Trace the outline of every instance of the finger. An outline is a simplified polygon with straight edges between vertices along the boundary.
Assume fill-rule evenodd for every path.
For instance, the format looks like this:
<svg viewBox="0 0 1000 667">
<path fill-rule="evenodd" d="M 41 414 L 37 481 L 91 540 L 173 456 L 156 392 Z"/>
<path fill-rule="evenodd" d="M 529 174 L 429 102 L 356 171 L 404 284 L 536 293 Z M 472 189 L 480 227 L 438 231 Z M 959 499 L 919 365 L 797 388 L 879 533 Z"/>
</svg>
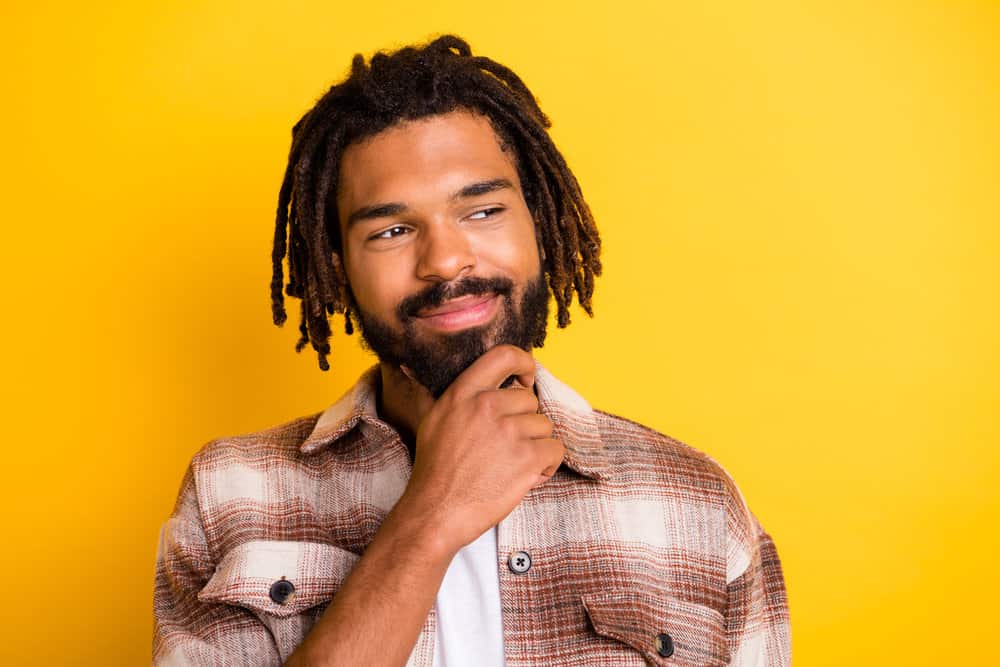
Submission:
<svg viewBox="0 0 1000 667">
<path fill-rule="evenodd" d="M 549 480 L 551 476 L 547 475 L 539 474 L 536 479 L 533 483 L 531 487 L 532 489 L 540 486 L 545 483 Z"/>
<path fill-rule="evenodd" d="M 535 364 L 533 357 L 527 352 L 512 345 L 498 345 L 486 352 L 470 365 L 455 381 L 449 389 L 459 393 L 476 393 L 482 391 L 497 389 L 509 376 L 514 375 L 522 386 L 531 388 L 534 384 Z"/>
<path fill-rule="evenodd" d="M 541 474 L 550 476 L 554 474 L 561 464 L 567 451 L 561 440 L 552 437 L 532 440 L 531 444 L 540 449 L 540 458 L 544 465 L 542 469 Z"/>
<path fill-rule="evenodd" d="M 532 483 L 530 488 L 534 488 L 545 483 L 555 475 L 561 464 L 565 453 L 565 447 L 562 442 L 557 439 L 551 438 L 546 439 L 532 440 L 532 445 L 538 447 L 543 447 L 551 457 L 549 464 L 544 467 L 541 471 L 537 472 L 535 479 Z"/>
<path fill-rule="evenodd" d="M 523 413 L 511 415 L 505 418 L 510 421 L 518 434 L 523 438 L 532 439 L 546 439 L 551 437 L 553 429 L 552 423 L 546 415 L 536 413 L 526 414 Z"/>
<path fill-rule="evenodd" d="M 533 376 L 532 379 L 532 384 L 527 385 L 523 384 L 517 375 L 509 375 L 499 387 L 501 389 L 511 388 L 518 389 L 533 389 Z"/>
<path fill-rule="evenodd" d="M 522 390 L 504 390 L 498 389 L 490 392 L 486 392 L 495 409 L 495 413 L 499 416 L 516 415 L 535 415 L 538 411 L 538 400 L 533 392 Z"/>
</svg>

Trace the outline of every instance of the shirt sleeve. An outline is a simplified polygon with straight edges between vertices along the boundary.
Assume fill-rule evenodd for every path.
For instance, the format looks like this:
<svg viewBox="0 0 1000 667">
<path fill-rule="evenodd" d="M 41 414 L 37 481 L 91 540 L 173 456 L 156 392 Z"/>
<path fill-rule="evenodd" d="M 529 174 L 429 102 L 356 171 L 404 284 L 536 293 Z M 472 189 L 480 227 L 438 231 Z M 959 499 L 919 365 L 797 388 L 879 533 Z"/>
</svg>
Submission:
<svg viewBox="0 0 1000 667">
<path fill-rule="evenodd" d="M 269 630 L 253 613 L 242 607 L 200 600 L 198 594 L 214 573 L 215 567 L 205 535 L 193 473 L 190 466 L 185 475 L 173 513 L 162 527 L 157 552 L 153 611 L 154 615 L 153 664 L 158 666 L 177 665 L 280 665 L 281 661 L 275 642 Z"/>
<path fill-rule="evenodd" d="M 790 629 L 786 590 L 781 566 L 774 543 L 755 518 L 744 506 L 747 523 L 743 524 L 740 536 L 730 550 L 730 567 L 734 572 L 741 571 L 727 585 L 726 635 L 731 657 L 730 665 L 742 667 L 783 667 L 791 664 Z"/>
</svg>

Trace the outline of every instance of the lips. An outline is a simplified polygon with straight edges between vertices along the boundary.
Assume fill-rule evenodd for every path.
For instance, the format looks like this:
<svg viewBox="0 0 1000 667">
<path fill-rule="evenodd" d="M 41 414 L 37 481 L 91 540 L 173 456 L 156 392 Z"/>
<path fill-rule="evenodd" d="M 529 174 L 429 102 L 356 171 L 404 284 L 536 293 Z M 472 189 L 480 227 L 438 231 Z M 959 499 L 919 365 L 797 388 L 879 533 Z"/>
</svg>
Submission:
<svg viewBox="0 0 1000 667">
<path fill-rule="evenodd" d="M 424 326 L 441 333 L 451 333 L 470 328 L 486 325 L 495 318 L 500 306 L 501 297 L 496 293 L 483 295 L 474 295 L 453 299 L 433 308 L 426 308 L 419 311 L 415 319 Z"/>
<path fill-rule="evenodd" d="M 495 294 L 487 294 L 485 295 L 471 295 L 450 300 L 439 306 L 420 310 L 417 314 L 418 317 L 426 318 L 444 315 L 470 309 L 483 304 L 496 296 Z"/>
</svg>

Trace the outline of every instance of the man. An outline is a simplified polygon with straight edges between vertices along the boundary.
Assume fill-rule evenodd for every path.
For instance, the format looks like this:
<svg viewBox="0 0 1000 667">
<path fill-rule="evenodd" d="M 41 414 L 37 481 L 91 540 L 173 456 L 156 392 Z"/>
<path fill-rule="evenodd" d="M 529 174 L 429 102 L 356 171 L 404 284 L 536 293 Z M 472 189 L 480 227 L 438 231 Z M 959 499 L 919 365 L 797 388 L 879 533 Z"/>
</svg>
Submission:
<svg viewBox="0 0 1000 667">
<path fill-rule="evenodd" d="M 331 314 L 344 314 L 348 334 L 356 323 L 380 362 L 330 409 L 262 432 L 210 442 L 194 457 L 159 545 L 155 597 L 154 661 L 162 664 L 415 665 L 785 665 L 790 659 L 785 591 L 776 551 L 728 476 L 714 461 L 673 439 L 593 408 L 534 361 L 529 351 L 544 342 L 550 291 L 564 327 L 573 293 L 589 314 L 600 241 L 577 182 L 545 130 L 550 124 L 521 80 L 507 68 L 471 53 L 467 43 L 448 35 L 421 47 L 354 60 L 351 73 L 295 125 L 288 167 L 280 192 L 273 258 L 272 303 L 275 323 L 284 323 L 282 262 L 287 250 L 289 277 L 285 292 L 302 300 L 299 349 L 310 343 L 326 370 Z"/>
</svg>

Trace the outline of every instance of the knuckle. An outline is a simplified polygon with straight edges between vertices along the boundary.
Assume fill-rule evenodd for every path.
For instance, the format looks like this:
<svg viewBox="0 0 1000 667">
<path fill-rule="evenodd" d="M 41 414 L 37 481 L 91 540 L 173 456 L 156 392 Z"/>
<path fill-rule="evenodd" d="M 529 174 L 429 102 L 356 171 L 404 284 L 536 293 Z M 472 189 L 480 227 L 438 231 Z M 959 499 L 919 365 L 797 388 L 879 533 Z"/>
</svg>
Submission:
<svg viewBox="0 0 1000 667">
<path fill-rule="evenodd" d="M 512 364 L 519 363 L 531 356 L 526 351 L 512 344 L 503 344 L 503 348 L 505 356 L 505 360 Z"/>
<path fill-rule="evenodd" d="M 500 419 L 495 425 L 493 432 L 499 440 L 508 443 L 515 443 L 518 439 L 516 426 L 508 416 Z"/>
<path fill-rule="evenodd" d="M 511 363 L 516 360 L 516 352 L 517 348 L 508 344 L 502 344 L 497 346 L 497 354 L 503 363 Z"/>
<path fill-rule="evenodd" d="M 533 405 L 533 397 L 525 395 L 530 393 L 525 390 L 519 389 L 507 393 L 510 403 L 512 409 L 518 412 L 528 414 L 535 412 Z"/>
<path fill-rule="evenodd" d="M 473 398 L 473 403 L 477 412 L 482 412 L 491 413 L 494 408 L 494 400 L 491 392 L 481 391 L 476 394 Z"/>
</svg>

